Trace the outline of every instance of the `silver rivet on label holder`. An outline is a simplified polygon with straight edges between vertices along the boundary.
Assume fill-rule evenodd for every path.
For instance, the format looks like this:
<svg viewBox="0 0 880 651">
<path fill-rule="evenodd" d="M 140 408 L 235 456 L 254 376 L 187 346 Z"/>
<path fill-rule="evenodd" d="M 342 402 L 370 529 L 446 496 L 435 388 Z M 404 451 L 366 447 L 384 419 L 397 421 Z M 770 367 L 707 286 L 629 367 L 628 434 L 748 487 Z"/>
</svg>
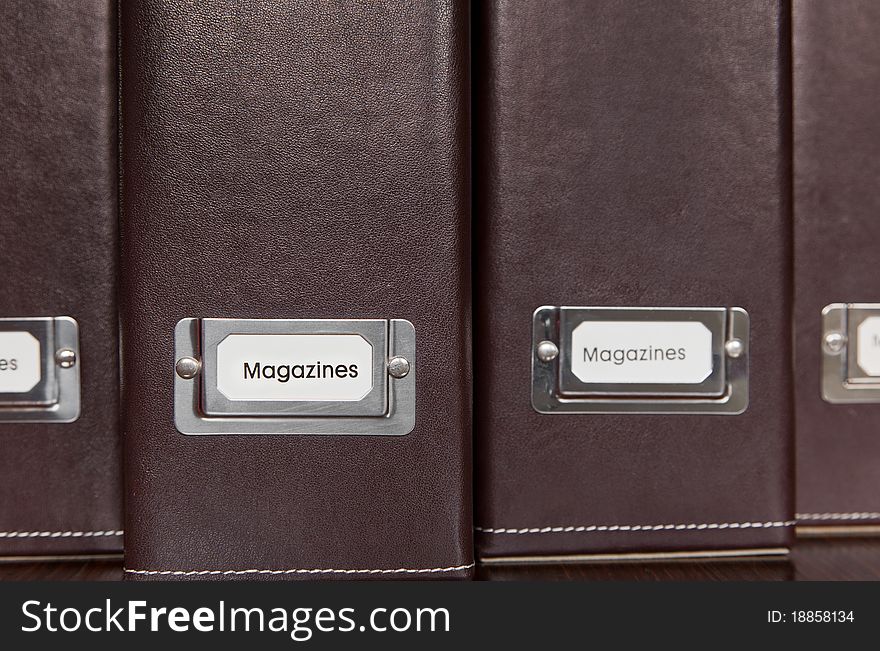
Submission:
<svg viewBox="0 0 880 651">
<path fill-rule="evenodd" d="M 64 348 L 57 351 L 55 356 L 56 362 L 60 367 L 65 369 L 72 368 L 76 363 L 77 359 L 76 352 L 68 348 Z"/>
<path fill-rule="evenodd" d="M 744 351 L 744 345 L 742 340 L 734 338 L 725 343 L 725 351 L 728 357 L 735 359 L 740 357 Z"/>
<path fill-rule="evenodd" d="M 401 379 L 405 377 L 409 374 L 410 368 L 409 362 L 405 357 L 397 356 L 388 361 L 388 372 L 390 376 L 397 379 Z"/>
<path fill-rule="evenodd" d="M 548 362 L 553 360 L 559 355 L 559 348 L 555 343 L 546 340 L 539 343 L 536 350 L 536 354 L 539 359 L 544 362 Z"/>
<path fill-rule="evenodd" d="M 192 379 L 201 371 L 201 362 L 195 358 L 189 357 L 183 357 L 177 361 L 175 368 L 178 375 L 179 376 L 184 379 Z"/>
<path fill-rule="evenodd" d="M 832 354 L 838 354 L 842 352 L 846 343 L 846 337 L 842 334 L 838 332 L 829 332 L 825 334 L 823 341 L 826 351 Z"/>
</svg>

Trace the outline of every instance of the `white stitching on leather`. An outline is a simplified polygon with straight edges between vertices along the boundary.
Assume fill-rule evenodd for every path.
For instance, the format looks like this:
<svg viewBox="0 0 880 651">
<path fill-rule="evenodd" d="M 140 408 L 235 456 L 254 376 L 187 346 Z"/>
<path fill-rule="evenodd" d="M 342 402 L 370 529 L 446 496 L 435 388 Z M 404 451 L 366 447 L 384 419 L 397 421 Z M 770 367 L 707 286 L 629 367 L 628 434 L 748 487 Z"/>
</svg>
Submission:
<svg viewBox="0 0 880 651">
<path fill-rule="evenodd" d="M 475 527 L 476 532 L 491 534 L 512 534 L 517 535 L 530 534 L 615 532 L 675 531 L 690 530 L 711 530 L 791 527 L 796 525 L 796 520 L 786 521 L 748 522 L 720 523 L 661 524 L 653 525 L 601 525 L 518 528 L 503 528 Z"/>
<path fill-rule="evenodd" d="M 444 573 L 465 570 L 475 567 L 475 562 L 464 565 L 418 569 L 403 568 L 393 569 L 340 569 L 330 568 L 324 569 L 320 568 L 312 569 L 282 569 L 278 570 L 264 569 L 229 570 L 154 570 L 124 569 L 126 573 L 142 575 L 159 576 L 196 576 L 219 575 L 242 575 L 261 574 L 278 575 L 301 574 L 415 574 Z"/>
<path fill-rule="evenodd" d="M 880 519 L 880 512 L 860 512 L 842 513 L 830 512 L 828 513 L 800 513 L 796 514 L 796 518 L 800 521 L 809 520 L 857 520 Z"/>
<path fill-rule="evenodd" d="M 124 536 L 123 530 L 108 530 L 106 531 L 22 531 L 0 532 L 0 538 L 79 538 L 102 537 L 109 537 Z"/>
</svg>

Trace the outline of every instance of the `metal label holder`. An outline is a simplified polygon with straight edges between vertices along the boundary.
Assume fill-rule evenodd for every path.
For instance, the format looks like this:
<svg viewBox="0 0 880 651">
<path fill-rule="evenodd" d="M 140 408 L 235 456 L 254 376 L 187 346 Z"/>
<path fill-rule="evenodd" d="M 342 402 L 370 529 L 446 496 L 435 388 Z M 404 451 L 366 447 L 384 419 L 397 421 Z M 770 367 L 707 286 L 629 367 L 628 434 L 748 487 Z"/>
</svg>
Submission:
<svg viewBox="0 0 880 651">
<path fill-rule="evenodd" d="M 399 436 L 409 434 L 415 427 L 415 380 L 416 376 L 415 329 L 409 321 L 397 319 L 386 320 L 222 319 L 184 318 L 175 327 L 174 417 L 177 430 L 186 435 L 374 435 Z M 363 400 L 349 404 L 330 403 L 324 407 L 308 401 L 266 402 L 231 401 L 229 413 L 217 416 L 216 383 L 216 348 L 227 334 L 359 334 L 371 344 L 374 354 L 372 390 Z M 210 414 L 205 408 L 206 396 L 213 396 Z M 358 410 L 358 402 L 363 402 L 368 408 Z"/>
<path fill-rule="evenodd" d="M 16 332 L 27 333 L 39 342 L 40 368 L 40 379 L 29 391 L 14 393 L 0 393 L 0 422 L 39 423 L 70 423 L 79 419 L 81 408 L 81 394 L 78 323 L 72 318 L 65 316 L 58 317 L 0 318 L 0 332 Z"/>
<path fill-rule="evenodd" d="M 872 303 L 836 303 L 827 305 L 822 311 L 821 372 L 821 390 L 823 399 L 832 404 L 880 403 L 880 375 L 869 375 L 858 365 L 858 329 L 866 319 L 872 317 L 880 317 L 880 304 Z"/>
<path fill-rule="evenodd" d="M 538 412 L 544 414 L 741 414 L 747 409 L 749 397 L 749 316 L 743 308 L 665 308 L 543 306 L 534 311 L 532 333 L 532 406 Z M 691 385 L 638 384 L 620 385 L 580 383 L 571 372 L 572 332 L 580 323 L 590 320 L 632 322 L 700 322 L 712 333 L 712 373 L 703 383 Z"/>
</svg>

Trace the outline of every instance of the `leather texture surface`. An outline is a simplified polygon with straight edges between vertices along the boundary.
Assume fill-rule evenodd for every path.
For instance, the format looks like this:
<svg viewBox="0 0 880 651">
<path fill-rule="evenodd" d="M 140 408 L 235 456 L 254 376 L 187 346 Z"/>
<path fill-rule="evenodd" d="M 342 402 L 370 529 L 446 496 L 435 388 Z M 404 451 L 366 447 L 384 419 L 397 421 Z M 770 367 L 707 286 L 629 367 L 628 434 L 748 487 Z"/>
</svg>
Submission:
<svg viewBox="0 0 880 651">
<path fill-rule="evenodd" d="M 16 0 L 0 3 L 0 317 L 72 316 L 79 322 L 82 411 L 79 420 L 70 424 L 0 423 L 0 555 L 57 555 L 120 551 L 122 522 L 121 458 L 118 425 L 118 350 L 116 296 L 117 236 L 116 31 L 115 1 L 97 0 L 77 2 Z"/>
<path fill-rule="evenodd" d="M 880 277 L 876 264 L 880 241 L 880 123 L 877 118 L 877 102 L 880 97 L 880 5 L 870 1 L 843 0 L 839 2 L 796 1 L 793 8 L 794 74 L 795 303 L 795 349 L 798 491 L 798 516 L 804 524 L 822 525 L 880 524 L 880 404 L 829 404 L 821 398 L 821 310 L 834 302 L 880 302 Z"/>
<path fill-rule="evenodd" d="M 793 454 L 790 355 L 791 263 L 789 6 L 784 2 L 621 1 L 557 2 L 498 0 L 481 4 L 475 27 L 475 190 L 476 194 L 475 389 L 477 529 L 478 556 L 493 557 L 589 553 L 782 547 L 792 540 Z M 530 406 L 531 318 L 541 305 L 600 306 L 741 306 L 751 314 L 750 405 L 743 415 L 539 415 Z"/>
<path fill-rule="evenodd" d="M 452 578 L 472 575 L 469 136 L 468 19 L 466 3 L 449 1 L 360 3 L 258 1 L 234 6 L 220 0 L 184 4 L 137 0 L 122 7 L 123 202 L 121 227 L 123 255 L 122 306 L 127 493 L 127 569 L 183 573 L 178 578 Z M 407 436 L 184 436 L 173 425 L 173 331 L 183 317 L 280 318 L 405 318 L 415 324 L 418 367 L 416 429 Z M 236 574 L 250 569 L 284 572 Z"/>
</svg>

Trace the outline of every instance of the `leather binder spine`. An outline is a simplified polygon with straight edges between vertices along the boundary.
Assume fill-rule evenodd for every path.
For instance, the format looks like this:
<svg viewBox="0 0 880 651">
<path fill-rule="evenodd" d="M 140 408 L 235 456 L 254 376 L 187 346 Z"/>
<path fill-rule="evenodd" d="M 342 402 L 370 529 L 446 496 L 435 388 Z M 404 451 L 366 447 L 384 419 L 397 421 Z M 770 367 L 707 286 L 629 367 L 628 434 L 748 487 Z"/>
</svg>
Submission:
<svg viewBox="0 0 880 651">
<path fill-rule="evenodd" d="M 475 396 L 478 556 L 486 559 L 591 558 L 602 555 L 726 554 L 743 551 L 784 553 L 794 530 L 792 391 L 790 364 L 791 253 L 789 3 L 768 0 L 749 4 L 680 1 L 668 3 L 558 2 L 551 11 L 538 1 L 500 0 L 480 4 L 475 26 L 475 173 L 476 203 Z M 566 314 L 622 309 L 660 318 L 665 310 L 724 309 L 751 322 L 748 340 L 727 341 L 715 360 L 748 359 L 748 404 L 721 415 L 725 405 L 702 399 L 712 414 L 663 395 L 662 386 L 644 399 L 597 407 L 573 391 L 553 401 L 554 386 L 579 380 L 555 370 L 571 362 L 565 346 L 551 340 Z"/>
<path fill-rule="evenodd" d="M 59 319 L 77 325 L 79 354 L 72 369 L 77 375 L 78 417 L 72 422 L 49 422 L 51 413 L 24 419 L 43 422 L 26 422 L 3 415 L 17 409 L 0 404 L 0 556 L 60 556 L 119 553 L 122 547 L 121 450 L 118 427 L 118 348 L 116 298 L 117 250 L 117 193 L 116 2 L 108 0 L 66 3 L 9 0 L 0 5 L 0 320 Z M 56 367 L 55 350 L 39 350 L 46 364 Z"/>
<path fill-rule="evenodd" d="M 243 4 L 232 10 L 220 0 L 174 8 L 158 0 L 127 2 L 122 9 L 123 202 L 122 225 L 123 260 L 122 305 L 127 487 L 126 575 L 131 578 L 361 579 L 464 578 L 472 574 L 470 423 L 469 104 L 467 3 L 457 1 L 349 3 L 335 9 L 323 2 Z M 415 410 L 413 431 L 381 435 L 334 432 L 331 425 L 306 433 L 254 433 L 232 419 L 207 435 L 184 434 L 175 427 L 175 330 L 184 319 L 395 320 L 411 322 L 415 340 Z M 197 415 L 189 422 L 193 428 L 213 426 Z"/>
<path fill-rule="evenodd" d="M 880 171 L 880 130 L 876 118 L 876 99 L 880 93 L 880 47 L 874 34 L 880 25 L 880 6 L 869 1 L 845 0 L 837 3 L 795 2 L 793 8 L 794 96 L 794 166 L 795 260 L 794 369 L 796 380 L 797 476 L 798 532 L 832 534 L 880 529 L 880 392 L 874 391 L 874 402 L 836 404 L 823 399 L 822 374 L 824 351 L 823 309 L 834 303 L 880 303 L 880 277 L 875 266 L 880 239 L 879 200 L 876 186 Z M 854 336 L 848 346 L 857 346 Z"/>
</svg>

